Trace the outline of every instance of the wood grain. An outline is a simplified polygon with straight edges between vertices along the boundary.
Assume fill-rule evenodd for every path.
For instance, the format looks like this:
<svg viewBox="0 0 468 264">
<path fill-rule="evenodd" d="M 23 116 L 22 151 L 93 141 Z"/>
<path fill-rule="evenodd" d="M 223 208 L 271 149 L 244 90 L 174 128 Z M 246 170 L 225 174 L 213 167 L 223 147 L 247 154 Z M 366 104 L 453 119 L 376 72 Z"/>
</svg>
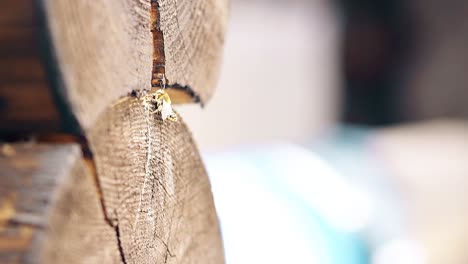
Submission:
<svg viewBox="0 0 468 264">
<path fill-rule="evenodd" d="M 214 208 L 210 184 L 197 149 L 187 128 L 183 122 L 162 121 L 159 115 L 151 113 L 145 109 L 141 100 L 137 98 L 125 98 L 114 105 L 101 116 L 89 135 L 90 145 L 93 152 L 108 218 L 118 228 L 123 252 L 127 263 L 223 263 L 223 251 L 217 216 Z"/>
<path fill-rule="evenodd" d="M 95 122 L 97 116 L 112 102 L 134 90 L 150 89 L 152 65 L 152 54 L 153 50 L 152 37 L 150 29 L 150 0 L 126 0 L 116 1 L 98 0 L 64 1 L 43 0 L 43 11 L 53 50 L 51 60 L 58 65 L 58 75 L 53 76 L 59 93 L 71 108 L 82 128 L 87 129 Z"/>
<path fill-rule="evenodd" d="M 13 134 L 41 135 L 38 140 L 50 140 L 49 145 L 35 144 L 15 144 L 0 156 L 0 263 L 224 263 L 220 231 L 207 175 L 190 133 L 183 122 L 162 121 L 159 116 L 145 109 L 143 99 L 131 96 L 154 92 L 155 78 L 166 81 L 174 102 L 207 101 L 214 87 L 225 23 L 225 1 L 182 1 L 120 0 L 116 1 L 98 0 L 67 1 L 49 0 L 6 0 L 8 9 L 0 10 L 0 105 L 0 139 L 6 130 Z M 79 152 L 89 155 L 85 161 Z M 72 147 L 64 142 L 77 142 Z"/>
<path fill-rule="evenodd" d="M 142 99 L 129 97 L 119 101 L 99 117 L 96 127 L 88 133 L 94 161 L 85 162 L 77 145 L 63 144 L 47 145 L 30 143 L 1 146 L 0 169 L 0 263 L 224 263 L 223 246 L 209 181 L 196 147 L 188 130 L 183 122 L 162 121 L 159 115 L 153 114 L 144 108 Z M 47 137 L 49 141 L 68 142 L 71 137 L 58 135 Z"/>
<path fill-rule="evenodd" d="M 3 132 L 65 132 L 78 134 L 92 126 L 96 119 L 111 103 L 133 91 L 142 91 L 161 86 L 165 82 L 176 103 L 198 102 L 206 103 L 212 95 L 218 76 L 227 17 L 227 0 L 202 0 L 198 1 L 180 0 L 120 0 L 116 1 L 98 0 L 67 1 L 49 0 L 5 0 L 0 13 L 0 127 Z"/>
<path fill-rule="evenodd" d="M 116 1 L 96 0 L 74 1 L 40 0 L 5 0 L 0 11 L 0 124 L 1 132 L 69 132 L 77 134 L 91 126 L 99 114 L 114 101 L 134 90 L 151 89 L 152 55 L 153 46 L 150 25 L 150 0 L 124 0 Z"/>
<path fill-rule="evenodd" d="M 153 73 L 153 85 L 157 85 L 163 72 L 169 86 L 177 89 L 184 90 L 195 95 L 194 99 L 206 103 L 212 96 L 218 79 L 228 15 L 228 0 L 201 0 L 197 1 L 187 0 L 153 0 L 153 27 L 155 51 Z M 164 58 L 161 59 L 162 50 L 164 50 Z"/>
<path fill-rule="evenodd" d="M 78 145 L 49 145 L 29 143 L 8 145 L 8 152 L 3 144 L 0 160 L 0 263 L 117 263 L 121 262 L 115 230 L 105 221 L 93 176 L 81 157 L 81 152 Z"/>
</svg>

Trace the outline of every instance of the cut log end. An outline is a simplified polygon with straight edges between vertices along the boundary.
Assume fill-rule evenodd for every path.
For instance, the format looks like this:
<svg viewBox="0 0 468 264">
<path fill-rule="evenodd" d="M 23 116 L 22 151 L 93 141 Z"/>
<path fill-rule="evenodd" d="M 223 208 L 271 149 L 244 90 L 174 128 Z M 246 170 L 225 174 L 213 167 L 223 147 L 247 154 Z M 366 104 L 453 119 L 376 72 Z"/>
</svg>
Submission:
<svg viewBox="0 0 468 264">
<path fill-rule="evenodd" d="M 162 120 L 158 115 L 146 110 L 142 101 L 137 98 L 128 98 L 114 105 L 99 118 L 98 126 L 90 132 L 90 144 L 93 151 L 108 217 L 119 229 L 122 248 L 126 259 L 131 259 L 133 263 L 191 263 L 200 261 L 204 263 L 223 263 L 223 251 L 217 216 L 213 202 L 210 184 L 201 160 L 190 133 L 182 121 Z"/>
<path fill-rule="evenodd" d="M 169 87 L 186 87 L 186 90 L 198 97 L 201 103 L 206 103 L 212 97 L 218 78 L 225 32 L 227 25 L 229 0 L 206 0 L 196 1 L 178 0 L 174 1 L 162 0 L 153 0 L 152 10 L 154 21 L 153 26 L 154 50 L 153 85 L 159 84 L 157 77 L 164 73 Z M 165 67 L 155 67 L 161 65 Z"/>
<path fill-rule="evenodd" d="M 114 105 L 100 117 L 98 125 L 88 133 L 96 167 L 86 165 L 77 145 L 60 144 L 50 145 L 26 144 L 8 145 L 2 148 L 0 160 L 0 263 L 209 263 L 224 263 L 223 249 L 217 216 L 213 202 L 210 184 L 200 157 L 189 132 L 182 121 L 162 121 L 159 116 L 148 111 L 139 98 L 128 98 Z"/>
<path fill-rule="evenodd" d="M 125 96 L 134 91 L 146 91 L 160 86 L 161 77 L 174 103 L 207 102 L 215 88 L 226 21 L 226 0 L 204 0 L 198 1 L 178 0 L 54 1 L 6 0 L 5 8 L 0 11 L 0 127 L 0 138 L 5 139 L 3 132 L 23 133 L 51 143 L 14 144 L 0 150 L 0 263 L 224 263 L 224 258 L 220 232 L 209 182 L 197 149 L 183 121 L 164 121 L 146 108 L 141 98 Z"/>
<path fill-rule="evenodd" d="M 0 103 L 0 127 L 2 131 L 21 132 L 63 132 L 79 134 L 93 126 L 96 119 L 109 105 L 134 90 L 147 90 L 165 83 L 167 90 L 174 90 L 174 103 L 206 103 L 214 92 L 218 76 L 227 18 L 228 0 L 173 1 L 159 0 L 130 0 L 108 1 L 101 0 L 63 1 L 37 1 L 35 6 L 31 0 L 7 0 L 0 13 Z"/>
</svg>

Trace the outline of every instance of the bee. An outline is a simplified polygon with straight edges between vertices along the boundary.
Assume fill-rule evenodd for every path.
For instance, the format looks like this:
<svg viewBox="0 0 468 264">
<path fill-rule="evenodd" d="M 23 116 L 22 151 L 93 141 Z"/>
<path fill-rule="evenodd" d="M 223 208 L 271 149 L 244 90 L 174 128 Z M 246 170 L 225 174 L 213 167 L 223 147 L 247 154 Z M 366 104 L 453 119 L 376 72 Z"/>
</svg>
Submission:
<svg viewBox="0 0 468 264">
<path fill-rule="evenodd" d="M 164 120 L 168 119 L 171 121 L 177 121 L 178 119 L 176 113 L 173 111 L 170 97 L 163 89 L 159 89 L 154 93 L 148 94 L 144 96 L 144 103 L 146 108 L 152 113 L 160 114 L 163 121 Z"/>
</svg>

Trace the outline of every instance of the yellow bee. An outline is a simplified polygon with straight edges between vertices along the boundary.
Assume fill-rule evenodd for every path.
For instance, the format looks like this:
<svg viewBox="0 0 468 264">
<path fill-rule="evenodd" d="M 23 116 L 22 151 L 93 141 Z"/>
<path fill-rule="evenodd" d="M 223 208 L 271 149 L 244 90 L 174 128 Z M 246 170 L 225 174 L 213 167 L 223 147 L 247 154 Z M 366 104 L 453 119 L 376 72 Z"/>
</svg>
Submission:
<svg viewBox="0 0 468 264">
<path fill-rule="evenodd" d="M 169 96 L 163 89 L 159 89 L 154 93 L 148 94 L 144 96 L 145 103 L 145 107 L 149 107 L 147 108 L 152 112 L 150 113 L 155 113 L 160 114 L 162 119 L 164 120 L 168 119 L 172 121 L 177 121 L 177 116 L 173 110 L 171 104 L 171 100 Z"/>
</svg>

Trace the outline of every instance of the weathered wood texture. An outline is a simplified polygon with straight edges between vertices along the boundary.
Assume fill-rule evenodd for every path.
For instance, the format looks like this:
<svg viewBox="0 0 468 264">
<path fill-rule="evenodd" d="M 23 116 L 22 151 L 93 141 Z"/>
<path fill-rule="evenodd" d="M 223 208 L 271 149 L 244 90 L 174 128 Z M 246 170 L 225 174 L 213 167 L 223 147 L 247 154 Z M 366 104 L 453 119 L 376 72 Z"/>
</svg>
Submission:
<svg viewBox="0 0 468 264">
<path fill-rule="evenodd" d="M 14 156 L 9 150 L 0 160 L 0 263 L 223 263 L 224 259 L 219 227 L 208 178 L 190 133 L 182 121 L 165 121 L 145 108 L 143 98 L 128 96 L 132 91 L 149 90 L 164 80 L 175 102 L 188 102 L 198 98 L 204 102 L 210 97 L 216 80 L 227 7 L 224 0 L 176 1 L 126 0 L 110 1 L 102 0 L 63 1 L 55 0 L 5 0 L 8 8 L 0 10 L 0 40 L 0 111 L 0 139 L 5 131 L 30 135 L 46 134 L 37 138 L 55 142 L 55 146 L 29 145 L 14 145 Z M 81 143 L 81 148 L 89 157 L 87 164 L 76 147 L 61 145 L 70 138 Z M 65 133 L 65 137 L 50 136 L 58 132 Z"/>
<path fill-rule="evenodd" d="M 100 113 L 113 102 L 135 90 L 148 90 L 152 87 L 161 85 L 164 79 L 175 103 L 183 103 L 197 101 L 205 102 L 211 97 L 216 83 L 226 23 L 227 0 L 174 1 L 130 0 L 109 1 L 103 0 L 64 1 L 52 0 L 5 0 L 0 11 L 0 127 L 2 132 L 57 131 L 78 133 L 91 127 Z"/>
<path fill-rule="evenodd" d="M 114 228 L 107 224 L 100 204 L 95 180 L 81 157 L 81 152 L 78 145 L 47 145 L 30 143 L 9 145 L 0 156 L 0 263 L 118 263 L 120 259 L 117 239 Z"/>
<path fill-rule="evenodd" d="M 223 263 L 223 251 L 220 233 L 208 178 L 190 133 L 183 122 L 162 121 L 159 115 L 151 113 L 145 109 L 141 100 L 137 98 L 126 98 L 115 104 L 98 119 L 97 125 L 89 134 L 90 145 L 93 152 L 108 217 L 111 222 L 118 227 L 122 249 L 127 263 Z"/>
<path fill-rule="evenodd" d="M 153 43 L 150 28 L 150 0 L 123 0 L 119 1 L 95 0 L 70 1 L 42 0 L 44 15 L 48 32 L 53 50 L 53 54 L 59 75 L 55 75 L 60 95 L 64 96 L 81 126 L 86 129 L 94 123 L 95 119 L 109 104 L 133 90 L 149 89 L 151 80 Z"/>
<path fill-rule="evenodd" d="M 150 28 L 150 0 L 143 1 L 133 0 L 109 1 L 102 0 L 68 1 L 46 0 L 4 0 L 0 12 L 0 124 L 1 132 L 51 132 L 63 131 L 79 133 L 80 128 L 85 129 L 92 125 L 96 117 L 100 113 L 112 102 L 134 90 L 151 89 L 152 55 L 153 46 Z"/>
<path fill-rule="evenodd" d="M 210 99 L 216 86 L 224 41 L 224 33 L 227 25 L 228 1 L 224 0 L 154 0 L 153 9 L 157 9 L 154 19 L 155 47 L 153 85 L 158 78 L 158 67 L 162 62 L 164 66 L 164 73 L 169 85 L 192 91 L 197 99 L 204 103 Z M 164 51 L 164 58 L 160 57 L 161 44 Z"/>
<path fill-rule="evenodd" d="M 48 145 L 26 144 L 12 145 L 13 150 L 7 149 L 0 158 L 0 263 L 224 263 L 224 258 L 221 237 L 209 181 L 190 133 L 183 122 L 161 121 L 160 116 L 146 111 L 140 98 L 126 98 L 111 107 L 98 118 L 98 125 L 88 134 L 97 170 L 92 166 L 86 166 L 77 145 Z M 51 140 L 64 141 L 52 136 Z"/>
</svg>

